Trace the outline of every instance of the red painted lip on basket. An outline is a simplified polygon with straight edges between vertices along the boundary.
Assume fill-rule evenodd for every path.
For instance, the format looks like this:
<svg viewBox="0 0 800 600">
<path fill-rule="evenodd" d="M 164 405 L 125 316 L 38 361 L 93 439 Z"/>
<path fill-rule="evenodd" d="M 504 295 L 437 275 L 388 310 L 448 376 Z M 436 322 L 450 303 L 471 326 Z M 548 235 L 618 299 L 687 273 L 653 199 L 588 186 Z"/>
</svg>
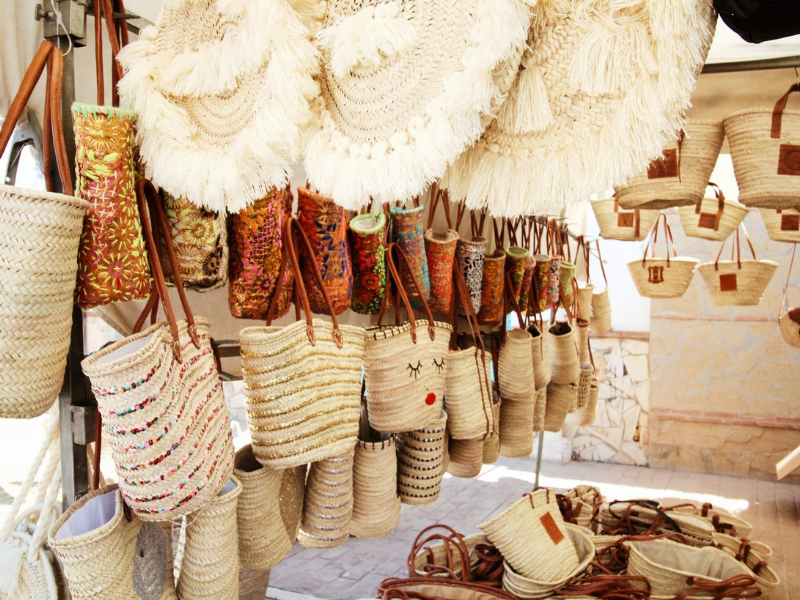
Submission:
<svg viewBox="0 0 800 600">
<path fill-rule="evenodd" d="M 430 406 L 434 404 L 436 400 L 436 395 L 433 393 L 428 393 L 425 400 L 425 403 Z"/>
</svg>

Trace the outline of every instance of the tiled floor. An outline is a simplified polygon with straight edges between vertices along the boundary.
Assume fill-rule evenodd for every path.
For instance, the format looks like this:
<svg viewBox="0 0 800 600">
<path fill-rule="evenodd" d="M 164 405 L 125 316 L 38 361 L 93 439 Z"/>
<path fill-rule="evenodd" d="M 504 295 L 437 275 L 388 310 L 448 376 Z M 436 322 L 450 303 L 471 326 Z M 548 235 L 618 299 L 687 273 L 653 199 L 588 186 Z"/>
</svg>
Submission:
<svg viewBox="0 0 800 600">
<path fill-rule="evenodd" d="M 269 587 L 319 598 L 344 600 L 374 597 L 379 582 L 386 577 L 406 575 L 406 559 L 416 534 L 424 527 L 437 522 L 447 524 L 464 534 L 476 532 L 478 523 L 510 504 L 534 487 L 534 462 L 529 459 L 502 459 L 495 465 L 486 466 L 478 478 L 469 480 L 447 476 L 438 502 L 426 507 L 403 506 L 400 524 L 394 534 L 379 540 L 363 540 L 352 538 L 342 547 L 328 550 L 307 550 L 296 544 L 289 556 L 272 571 Z M 610 499 L 650 498 L 707 501 L 736 513 L 755 525 L 752 538 L 768 543 L 775 551 L 770 562 L 782 581 L 781 587 L 771 598 L 775 600 L 800 600 L 800 487 L 761 481 L 599 463 L 573 462 L 563 466 L 550 463 L 543 464 L 541 485 L 567 489 L 579 483 L 590 483 L 598 486 Z"/>
</svg>

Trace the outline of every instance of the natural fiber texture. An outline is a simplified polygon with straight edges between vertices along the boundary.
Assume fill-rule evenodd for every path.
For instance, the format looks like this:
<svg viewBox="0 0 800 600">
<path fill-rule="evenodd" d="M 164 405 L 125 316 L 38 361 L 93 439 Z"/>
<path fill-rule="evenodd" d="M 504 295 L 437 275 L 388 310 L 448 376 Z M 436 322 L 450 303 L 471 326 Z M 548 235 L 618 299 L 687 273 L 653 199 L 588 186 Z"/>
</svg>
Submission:
<svg viewBox="0 0 800 600">
<path fill-rule="evenodd" d="M 595 420 L 597 412 L 597 407 L 599 392 L 599 385 L 592 383 L 590 387 L 588 400 L 584 406 L 579 408 L 578 413 L 579 425 L 586 426 L 592 425 Z"/>
<path fill-rule="evenodd" d="M 693 505 L 676 507 L 673 511 L 681 513 L 700 516 L 709 521 L 713 526 L 715 531 L 732 535 L 741 538 L 749 538 L 753 530 L 753 525 L 747 521 L 741 518 L 731 514 L 722 509 L 718 509 L 707 503 L 699 507 Z"/>
<path fill-rule="evenodd" d="M 496 434 L 491 436 L 487 436 L 483 441 L 482 460 L 483 464 L 493 464 L 500 458 L 500 431 Z M 502 411 L 502 401 L 499 395 L 495 393 L 493 403 L 493 417 L 499 428 Z"/>
<path fill-rule="evenodd" d="M 391 534 L 399 523 L 401 503 L 397 491 L 397 458 L 395 438 L 391 435 L 387 440 L 376 442 L 367 442 L 360 440 L 356 443 L 353 473 L 353 512 L 349 530 L 350 534 L 363 539 L 371 539 L 383 537 Z"/>
<path fill-rule="evenodd" d="M 581 363 L 580 368 L 580 375 L 577 393 L 576 403 L 570 412 L 585 408 L 589 402 L 593 377 L 593 368 L 591 364 L 587 363 Z"/>
<path fill-rule="evenodd" d="M 591 205 L 598 223 L 601 235 L 604 239 L 626 241 L 643 241 L 655 222 L 659 211 L 651 210 L 625 210 L 620 208 L 615 198 L 607 198 L 599 200 L 592 201 Z"/>
<path fill-rule="evenodd" d="M 601 291 L 593 293 L 591 305 L 592 307 L 592 317 L 590 323 L 590 331 L 598 333 L 604 333 L 612 330 L 612 323 L 611 306 L 608 288 Z"/>
<path fill-rule="evenodd" d="M 69 585 L 69 590 L 73 600 L 102 600 L 109 598 L 124 600 L 142 600 L 132 585 L 135 569 L 137 539 L 144 523 L 134 516 L 130 522 L 126 517 L 123 500 L 115 485 L 90 492 L 70 507 L 55 523 L 50 533 L 48 544 L 58 557 Z M 102 520 L 102 524 L 90 530 L 74 535 L 65 526 L 79 510 Z M 171 566 L 172 561 L 169 540 L 165 535 L 166 569 L 160 600 L 177 600 Z M 100 513 L 99 498 L 107 495 L 113 497 L 104 499 L 103 503 L 114 507 L 111 515 Z M 161 581 L 153 582 L 158 587 Z"/>
<path fill-rule="evenodd" d="M 749 209 L 735 201 L 716 198 L 705 198 L 695 206 L 684 206 L 679 209 L 680 217 L 684 232 L 687 236 L 700 238 L 715 241 L 722 241 L 729 237 L 739 226 L 747 215 Z"/>
<path fill-rule="evenodd" d="M 187 526 L 181 573 L 177 588 L 180 597 L 201 600 L 238 600 L 239 592 L 239 560 L 237 522 L 237 503 L 242 490 L 240 483 L 234 476 L 217 497 L 208 502 L 204 508 L 192 517 L 191 524 Z"/>
<path fill-rule="evenodd" d="M 755 306 L 759 304 L 768 285 L 778 268 L 778 264 L 768 260 L 742 260 L 740 265 L 735 261 L 720 261 L 716 264 L 712 262 L 704 263 L 698 266 L 698 270 L 704 281 L 707 289 L 715 306 Z"/>
<path fill-rule="evenodd" d="M 759 542 L 753 542 L 724 534 L 714 534 L 714 544 L 719 548 L 747 566 L 751 574 L 755 579 L 755 583 L 762 592 L 762 598 L 768 598 L 780 585 L 781 581 L 775 570 L 767 564 L 766 560 L 773 554 L 771 548 Z"/>
<path fill-rule="evenodd" d="M 762 219 L 766 227 L 769 238 L 774 241 L 790 243 L 800 243 L 800 208 L 779 210 L 762 208 L 760 211 Z"/>
<path fill-rule="evenodd" d="M 539 599 L 551 597 L 555 591 L 564 586 L 568 581 L 584 572 L 595 557 L 595 549 L 592 542 L 594 536 L 590 536 L 583 532 L 579 526 L 564 524 L 567 536 L 560 544 L 565 544 L 569 541 L 575 549 L 579 562 L 570 572 L 556 580 L 549 580 L 542 577 L 538 574 L 533 578 L 529 578 L 519 575 L 510 564 L 506 561 L 503 579 L 503 589 L 515 594 L 521 599 Z"/>
<path fill-rule="evenodd" d="M 324 129 L 311 138 L 306 151 L 305 168 L 312 184 L 348 209 L 358 208 L 373 199 L 377 202 L 405 201 L 422 193 L 466 147 L 478 138 L 487 123 L 483 118 L 496 108 L 511 85 L 523 51 L 529 23 L 529 9 L 525 2 L 514 0 L 405 0 L 389 3 L 330 0 L 325 28 L 319 35 L 325 69 L 321 82 L 325 110 L 321 111 Z"/>
<path fill-rule="evenodd" d="M 234 317 L 261 320 L 268 319 L 270 303 L 277 288 L 281 268 L 283 245 L 283 228 L 285 220 L 291 216 L 293 197 L 288 187 L 271 189 L 266 195 L 239 212 L 231 215 L 229 219 L 230 245 L 230 280 L 228 288 L 229 309 Z M 291 269 L 286 269 L 283 277 L 284 284 L 276 310 L 275 318 L 285 315 L 290 308 L 295 276 Z"/>
<path fill-rule="evenodd" d="M 375 215 L 369 214 L 359 215 L 350 220 L 348 236 L 351 249 L 353 266 L 353 286 L 351 308 L 355 313 L 372 315 L 379 313 L 387 283 L 387 275 L 385 257 L 387 242 L 387 221 L 384 212 Z"/>
<path fill-rule="evenodd" d="M 570 521 L 579 526 L 591 530 L 596 523 L 595 518 L 596 511 L 603 502 L 602 494 L 598 488 L 588 485 L 583 484 L 575 487 L 566 492 L 565 497 L 570 500 L 572 517 Z"/>
<path fill-rule="evenodd" d="M 592 314 L 592 301 L 594 290 L 594 284 L 588 283 L 580 287 L 578 291 L 578 300 L 581 310 L 583 318 L 587 320 L 587 322 L 591 320 Z"/>
<path fill-rule="evenodd" d="M 147 299 L 150 291 L 150 272 L 140 222 L 135 189 L 137 170 L 134 157 L 134 127 L 136 115 L 133 111 L 75 103 L 72 108 L 76 149 L 76 193 L 90 203 L 81 237 L 75 301 L 82 308 L 86 309 L 119 301 Z"/>
<path fill-rule="evenodd" d="M 496 431 L 497 425 L 494 420 L 492 410 L 493 396 L 491 382 L 491 352 L 484 352 L 481 360 L 482 351 L 478 348 L 472 347 L 462 350 L 452 350 L 448 352 L 447 361 L 444 405 L 448 415 L 448 430 L 452 439 L 470 439 L 481 438 Z"/>
<path fill-rule="evenodd" d="M 685 123 L 679 139 L 674 139 L 665 145 L 662 155 L 651 163 L 647 170 L 629 180 L 628 184 L 619 188 L 619 206 L 625 209 L 651 209 L 660 210 L 676 206 L 694 206 L 703 199 L 705 190 L 717 161 L 724 137 L 724 129 L 721 121 L 690 121 Z"/>
<path fill-rule="evenodd" d="M 413 280 L 414 277 L 419 284 L 426 301 L 430 296 L 430 282 L 425 245 L 425 239 L 422 218 L 425 206 L 421 206 L 413 208 L 402 208 L 396 207 L 391 209 L 393 241 L 404 251 L 410 263 L 410 268 L 402 271 L 404 288 L 409 298 L 414 301 L 420 297 Z"/>
<path fill-rule="evenodd" d="M 474 237 L 470 240 L 458 239 L 456 251 L 456 259 L 464 277 L 472 304 L 476 314 L 480 311 L 482 299 L 483 279 L 487 239 L 480 237 Z M 460 314 L 464 315 L 464 310 L 462 305 Z"/>
<path fill-rule="evenodd" d="M 713 535 L 713 541 L 714 545 L 722 549 L 727 550 L 736 555 L 746 553 L 748 546 L 751 552 L 755 552 L 764 559 L 770 558 L 773 554 L 772 548 L 763 542 L 753 541 L 730 535 L 723 533 L 715 532 Z"/>
<path fill-rule="evenodd" d="M 787 344 L 796 348 L 800 348 L 800 324 L 793 320 L 788 312 L 781 315 L 779 321 L 779 326 L 782 337 Z"/>
<path fill-rule="evenodd" d="M 244 568 L 257 571 L 270 569 L 276 565 L 287 555 L 296 539 L 301 520 L 306 472 L 306 465 L 283 470 L 272 470 L 261 465 L 256 459 L 250 444 L 236 452 L 234 476 L 240 481 L 242 488 L 237 507 L 237 520 L 239 559 Z"/>
<path fill-rule="evenodd" d="M 448 473 L 456 477 L 465 478 L 473 478 L 479 475 L 483 464 L 483 449 L 484 441 L 481 437 L 476 439 L 466 440 L 451 439 L 449 443 L 450 462 L 447 469 Z"/>
<path fill-rule="evenodd" d="M 431 572 L 426 567 L 434 566 L 439 567 L 448 567 L 451 563 L 453 572 L 459 578 L 462 573 L 462 564 L 461 553 L 453 550 L 452 542 L 435 541 L 427 544 L 419 550 L 414 558 L 414 574 L 419 576 L 436 577 L 449 577 L 448 573 Z M 463 537 L 463 541 L 468 551 L 472 553 L 477 545 L 489 543 L 482 533 L 471 534 Z M 471 566 L 473 570 L 476 563 L 474 554 L 471 554 Z"/>
<path fill-rule="evenodd" d="M 576 339 L 575 328 L 567 322 L 556 322 L 549 330 L 551 357 L 551 382 L 558 384 L 578 384 L 580 369 L 578 359 L 578 349 Z"/>
<path fill-rule="evenodd" d="M 536 390 L 535 395 L 533 418 L 533 432 L 540 432 L 544 431 L 546 413 L 547 393 L 547 385 L 543 388 Z"/>
<path fill-rule="evenodd" d="M 81 361 L 83 372 L 89 377 L 103 421 L 104 431 L 115 465 L 121 492 L 132 511 L 144 520 L 169 520 L 196 511 L 218 494 L 233 471 L 233 453 L 230 420 L 210 343 L 209 322 L 200 316 L 195 319 L 199 349 L 193 342 L 187 321 L 177 322 L 178 339 L 174 343 L 168 322 L 161 321 L 142 332 L 117 342 Z M 176 356 L 174 345 L 180 349 L 180 362 Z"/>
<path fill-rule="evenodd" d="M 534 577 L 543 581 L 557 581 L 573 573 L 580 563 L 575 546 L 559 511 L 555 495 L 546 489 L 539 489 L 525 496 L 498 515 L 478 526 L 501 553 L 507 563 L 517 573 L 525 577 Z"/>
<path fill-rule="evenodd" d="M 298 541 L 307 548 L 330 548 L 342 545 L 349 538 L 349 526 L 353 510 L 353 476 L 354 456 L 352 448 L 343 454 L 313 463 L 310 467 L 306 485 L 302 524 L 298 536 Z"/>
<path fill-rule="evenodd" d="M 313 319 L 314 344 L 310 341 L 307 321 L 298 321 L 286 327 L 252 327 L 240 331 L 242 362 L 249 429 L 252 433 L 253 448 L 259 462 L 272 469 L 288 468 L 321 460 L 350 451 L 355 446 L 360 415 L 362 360 L 364 356 L 364 329 L 347 325 L 339 325 L 342 343 L 337 345 L 334 325 L 329 320 Z"/>
<path fill-rule="evenodd" d="M 496 250 L 493 254 L 485 257 L 482 276 L 480 309 L 477 314 L 479 324 L 493 326 L 500 324 L 504 320 L 505 266 L 507 258 L 505 253 L 501 250 Z"/>
<path fill-rule="evenodd" d="M 531 336 L 532 361 L 534 373 L 535 389 L 538 390 L 544 389 L 550 383 L 552 376 L 550 353 L 550 334 L 548 329 L 543 326 L 532 325 L 527 329 Z"/>
<path fill-rule="evenodd" d="M 578 352 L 578 360 L 581 364 L 589 362 L 589 321 L 582 319 L 576 319 L 575 335 L 575 341 Z"/>
<path fill-rule="evenodd" d="M 575 383 L 567 384 L 562 384 L 551 382 L 547 387 L 547 395 L 544 427 L 544 431 L 555 432 L 560 431 L 563 426 L 567 416 L 572 407 L 577 401 L 577 395 L 578 387 Z"/>
<path fill-rule="evenodd" d="M 62 385 L 70 342 L 78 249 L 85 214 L 89 206 L 85 200 L 65 195 L 0 185 L 0 338 L 0 418 L 32 418 L 43 414 L 55 402 Z"/>
<path fill-rule="evenodd" d="M 174 196 L 183 197 L 208 210 L 235 213 L 268 194 L 273 186 L 283 187 L 290 172 L 290 163 L 298 161 L 306 128 L 317 125 L 309 104 L 320 91 L 312 77 L 320 70 L 318 56 L 298 15 L 285 0 L 266 0 L 258 2 L 202 0 L 168 0 L 156 25 L 143 31 L 137 40 L 124 48 L 118 58 L 127 72 L 118 85 L 122 102 L 136 110 L 140 153 L 153 182 Z"/>
<path fill-rule="evenodd" d="M 438 497 L 445 468 L 443 460 L 447 435 L 446 430 L 447 414 L 440 409 L 440 416 L 422 429 L 401 434 L 397 439 L 398 489 L 402 503 L 413 505 L 426 505 L 435 501 Z"/>
<path fill-rule="evenodd" d="M 528 401 L 504 399 L 499 421 L 500 437 L 500 452 L 502 456 L 514 458 L 529 456 L 533 450 L 533 432 L 535 428 L 534 420 L 535 406 L 535 396 L 533 393 Z"/>
<path fill-rule="evenodd" d="M 690 284 L 695 270 L 700 262 L 696 259 L 685 257 L 677 257 L 670 259 L 659 259 L 649 258 L 644 262 L 636 260 L 628 264 L 629 271 L 640 296 L 654 298 L 677 298 L 683 296 Z"/>
<path fill-rule="evenodd" d="M 541 0 L 536 7 L 520 72 L 497 121 L 488 128 L 478 143 L 456 160 L 441 182 L 455 200 L 465 198 L 470 208 L 487 207 L 494 216 L 558 213 L 561 209 L 596 192 L 625 183 L 625 179 L 644 171 L 650 159 L 657 157 L 679 127 L 714 34 L 716 17 L 710 0 L 690 0 L 679 2 L 648 2 L 598 3 L 594 1 Z"/>
<path fill-rule="evenodd" d="M 454 289 L 452 283 L 452 268 L 455 257 L 458 233 L 451 229 L 446 230 L 443 234 L 430 229 L 425 234 L 425 247 L 430 280 L 430 298 L 429 303 L 431 310 L 438 313 L 449 314 L 452 306 Z"/>
<path fill-rule="evenodd" d="M 507 332 L 503 346 L 500 350 L 498 364 L 500 394 L 504 400 L 531 402 L 534 394 L 534 376 L 532 347 L 534 339 L 526 329 L 515 329 Z"/>
</svg>

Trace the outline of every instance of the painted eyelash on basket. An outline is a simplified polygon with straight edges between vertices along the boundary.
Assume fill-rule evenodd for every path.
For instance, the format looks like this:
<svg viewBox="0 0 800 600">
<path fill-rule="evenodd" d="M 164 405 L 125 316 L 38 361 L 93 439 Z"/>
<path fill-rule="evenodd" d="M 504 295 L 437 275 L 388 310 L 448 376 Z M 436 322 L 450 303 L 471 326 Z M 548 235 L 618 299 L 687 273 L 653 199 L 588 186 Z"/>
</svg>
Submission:
<svg viewBox="0 0 800 600">
<path fill-rule="evenodd" d="M 443 356 L 440 364 L 434 357 L 433 361 L 434 365 L 437 371 L 437 373 L 442 373 L 444 369 L 446 361 L 446 360 Z"/>
<path fill-rule="evenodd" d="M 422 365 L 421 366 L 421 361 L 418 361 L 418 363 L 416 367 L 412 366 L 410 362 L 407 367 L 410 371 L 409 378 L 413 374 L 415 379 L 418 379 L 417 378 L 420 373 Z"/>
</svg>

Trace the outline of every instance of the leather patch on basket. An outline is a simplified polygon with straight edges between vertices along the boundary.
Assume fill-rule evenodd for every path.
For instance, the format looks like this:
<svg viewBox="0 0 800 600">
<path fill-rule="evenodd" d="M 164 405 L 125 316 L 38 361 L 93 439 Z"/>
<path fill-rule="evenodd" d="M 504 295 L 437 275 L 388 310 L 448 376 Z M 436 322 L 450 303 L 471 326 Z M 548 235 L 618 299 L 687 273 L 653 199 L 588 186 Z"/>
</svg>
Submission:
<svg viewBox="0 0 800 600">
<path fill-rule="evenodd" d="M 781 231 L 796 231 L 800 230 L 800 214 L 781 214 Z"/>
<path fill-rule="evenodd" d="M 698 226 L 700 228 L 712 229 L 716 229 L 716 213 L 701 213 L 699 217 Z"/>
<path fill-rule="evenodd" d="M 777 173 L 780 175 L 800 176 L 800 146 L 794 145 L 782 144 L 780 147 L 778 167 Z"/>
<path fill-rule="evenodd" d="M 671 177 L 677 177 L 679 173 L 678 166 L 678 153 L 676 149 L 668 149 L 663 152 L 663 157 L 651 162 L 647 171 L 648 179 L 657 179 Z"/>
<path fill-rule="evenodd" d="M 719 275 L 720 287 L 721 292 L 734 291 L 738 290 L 737 279 L 737 273 L 731 273 L 729 274 L 723 274 Z"/>
<path fill-rule="evenodd" d="M 618 213 L 618 218 L 617 227 L 634 227 L 634 217 L 635 217 L 634 213 Z"/>
<path fill-rule="evenodd" d="M 552 515 L 548 512 L 539 518 L 541 522 L 546 532 L 547 532 L 554 544 L 559 544 L 564 539 L 564 535 L 558 527 Z"/>
</svg>

